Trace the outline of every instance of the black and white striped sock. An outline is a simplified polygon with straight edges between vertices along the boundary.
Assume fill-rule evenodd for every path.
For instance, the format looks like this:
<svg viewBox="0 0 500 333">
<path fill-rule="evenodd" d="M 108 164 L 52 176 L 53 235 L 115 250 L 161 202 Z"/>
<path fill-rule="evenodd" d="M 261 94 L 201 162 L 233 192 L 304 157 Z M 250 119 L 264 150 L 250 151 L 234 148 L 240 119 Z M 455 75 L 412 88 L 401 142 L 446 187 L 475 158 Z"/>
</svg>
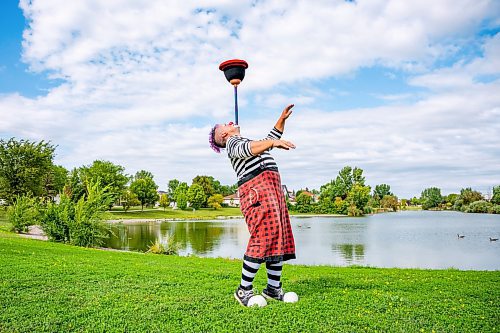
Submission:
<svg viewBox="0 0 500 333">
<path fill-rule="evenodd" d="M 280 282 L 282 271 L 283 261 L 282 261 L 278 263 L 272 263 L 266 262 L 267 275 L 268 279 L 268 285 L 277 288 L 281 287 L 280 286 Z"/>
<path fill-rule="evenodd" d="M 254 278 L 261 264 L 260 263 L 256 263 L 245 260 L 243 261 L 242 274 L 241 281 L 240 285 L 245 289 L 251 289 Z"/>
</svg>

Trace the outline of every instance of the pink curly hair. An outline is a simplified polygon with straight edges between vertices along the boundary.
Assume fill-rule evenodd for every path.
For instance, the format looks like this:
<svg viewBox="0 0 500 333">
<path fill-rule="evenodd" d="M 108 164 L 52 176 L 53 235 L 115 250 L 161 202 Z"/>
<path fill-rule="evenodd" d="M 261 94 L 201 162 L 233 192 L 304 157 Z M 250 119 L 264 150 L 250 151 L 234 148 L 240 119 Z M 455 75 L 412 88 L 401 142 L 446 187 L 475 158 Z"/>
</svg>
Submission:
<svg viewBox="0 0 500 333">
<path fill-rule="evenodd" d="M 218 126 L 219 125 L 215 125 L 211 130 L 209 134 L 209 142 L 210 146 L 216 153 L 220 153 L 222 148 L 224 148 L 217 143 L 215 137 L 215 133 Z"/>
</svg>

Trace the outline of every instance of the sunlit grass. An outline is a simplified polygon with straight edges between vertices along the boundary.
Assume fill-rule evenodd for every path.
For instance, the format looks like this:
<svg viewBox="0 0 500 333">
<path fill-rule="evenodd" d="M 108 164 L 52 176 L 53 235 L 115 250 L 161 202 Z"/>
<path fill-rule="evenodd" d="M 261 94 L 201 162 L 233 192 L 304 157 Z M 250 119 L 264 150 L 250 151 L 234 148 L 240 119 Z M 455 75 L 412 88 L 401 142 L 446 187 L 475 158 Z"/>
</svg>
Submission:
<svg viewBox="0 0 500 333">
<path fill-rule="evenodd" d="M 297 292 L 301 300 L 295 304 L 270 303 L 267 307 L 259 309 L 242 308 L 231 296 L 240 280 L 241 260 L 170 256 L 97 250 L 20 238 L 15 234 L 0 233 L 0 332 L 7 332 L 218 332 L 433 332 L 498 332 L 500 313 L 498 302 L 500 298 L 500 272 L 488 272 L 444 270 L 383 269 L 354 267 L 344 268 L 323 266 L 313 267 L 285 265 L 283 273 L 284 288 Z M 257 274 L 255 285 L 260 291 L 265 286 L 266 274 L 263 270 Z"/>
<path fill-rule="evenodd" d="M 213 219 L 222 216 L 242 216 L 240 209 L 232 207 L 234 208 L 224 208 L 216 210 L 212 209 L 204 208 L 197 210 L 184 210 L 168 208 L 165 211 L 163 208 L 151 209 L 145 209 L 144 211 L 136 210 L 129 211 L 127 212 L 114 210 L 109 212 L 109 218 L 112 219 Z"/>
<path fill-rule="evenodd" d="M 109 213 L 109 219 L 214 219 L 220 217 L 243 217 L 239 207 L 228 207 L 216 210 L 208 208 L 204 208 L 197 210 L 188 209 L 186 210 L 181 210 L 169 208 L 165 210 L 162 208 L 146 208 L 141 212 L 140 207 L 136 207 L 126 212 L 120 209 L 114 207 Z M 313 216 L 319 214 L 313 213 L 302 213 L 290 211 L 290 215 L 304 215 Z M 343 215 L 330 215 L 333 216 L 345 216 Z"/>
</svg>

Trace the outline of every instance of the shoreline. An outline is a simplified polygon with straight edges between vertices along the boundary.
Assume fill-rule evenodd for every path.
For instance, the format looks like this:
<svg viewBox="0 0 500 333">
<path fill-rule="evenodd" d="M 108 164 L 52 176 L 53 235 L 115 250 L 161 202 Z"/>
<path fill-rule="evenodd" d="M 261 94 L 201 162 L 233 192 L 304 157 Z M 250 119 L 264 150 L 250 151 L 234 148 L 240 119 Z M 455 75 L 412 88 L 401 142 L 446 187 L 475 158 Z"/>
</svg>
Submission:
<svg viewBox="0 0 500 333">
<path fill-rule="evenodd" d="M 104 222 L 108 224 L 142 224 L 151 223 L 174 222 L 200 222 L 219 221 L 237 219 L 243 219 L 245 218 L 241 215 L 237 216 L 218 216 L 214 218 L 169 218 L 153 219 L 149 218 L 121 219 L 115 219 L 105 220 Z M 28 232 L 22 233 L 15 233 L 24 238 L 27 238 L 48 241 L 48 238 L 39 225 L 33 225 L 29 227 Z M 315 214 L 313 215 L 290 215 L 291 219 L 294 218 L 304 218 L 321 217 L 330 218 L 343 217 L 347 217 L 346 215 L 332 214 Z"/>
<path fill-rule="evenodd" d="M 140 223 L 146 223 L 177 222 L 193 222 L 200 221 L 198 222 L 209 221 L 223 220 L 238 219 L 245 219 L 242 215 L 236 216 L 219 216 L 212 218 L 203 217 L 183 218 L 135 218 L 113 219 L 109 219 L 104 222 L 112 224 L 121 223 L 125 224 Z M 333 214 L 316 214 L 312 215 L 290 215 L 290 218 L 303 218 L 322 217 L 329 218 L 344 217 L 348 217 L 347 215 Z"/>
</svg>

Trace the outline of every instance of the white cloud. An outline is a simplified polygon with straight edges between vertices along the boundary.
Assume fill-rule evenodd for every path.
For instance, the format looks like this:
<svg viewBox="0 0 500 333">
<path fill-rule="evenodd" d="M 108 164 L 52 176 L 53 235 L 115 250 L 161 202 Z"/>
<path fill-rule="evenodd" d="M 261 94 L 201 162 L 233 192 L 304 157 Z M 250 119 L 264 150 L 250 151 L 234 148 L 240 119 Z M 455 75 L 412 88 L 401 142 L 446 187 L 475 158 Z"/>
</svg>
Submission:
<svg viewBox="0 0 500 333">
<path fill-rule="evenodd" d="M 250 68 L 242 88 L 245 92 L 240 102 L 244 108 L 250 98 L 263 107 L 276 109 L 276 117 L 286 103 L 295 102 L 297 109 L 286 131 L 299 147 L 294 152 L 275 152 L 286 182 L 293 187 L 316 187 L 330 180 L 344 164 L 363 167 L 371 184 L 388 182 L 402 195 L 418 194 L 423 186 L 433 182 L 451 190 L 464 186 L 500 183 L 494 167 L 499 165 L 499 118 L 498 81 L 481 82 L 480 77 L 499 74 L 500 35 L 484 40 L 484 55 L 434 71 L 433 63 L 459 51 L 474 35 L 485 20 L 498 21 L 499 3 L 495 1 L 360 1 L 353 3 L 342 1 L 205 1 L 202 9 L 196 1 L 103 1 L 22 0 L 21 5 L 30 27 L 24 32 L 23 59 L 34 70 L 65 82 L 37 99 L 15 95 L 0 96 L 0 131 L 2 135 L 50 140 L 59 145 L 57 161 L 70 168 L 90 163 L 95 159 L 108 159 L 125 166 L 130 174 L 142 168 L 153 171 L 160 185 L 175 177 L 188 181 L 198 174 L 210 174 L 226 183 L 233 183 L 235 178 L 226 160 L 211 153 L 207 146 L 208 124 L 232 116 L 232 90 L 217 67 L 223 59 L 240 57 L 250 62 Z M 375 64 L 412 73 L 411 84 L 429 88 L 429 93 L 418 102 L 410 105 L 411 96 L 397 92 L 377 96 L 388 101 L 408 104 L 334 112 L 327 106 L 315 109 L 313 104 L 329 96 L 353 94 L 336 87 L 322 85 L 321 79 L 348 75 Z M 249 119 L 247 124 L 251 136 L 264 135 L 263 129 L 273 125 L 273 115 L 262 115 L 263 119 Z M 290 91 L 301 91 L 292 97 Z"/>
</svg>

